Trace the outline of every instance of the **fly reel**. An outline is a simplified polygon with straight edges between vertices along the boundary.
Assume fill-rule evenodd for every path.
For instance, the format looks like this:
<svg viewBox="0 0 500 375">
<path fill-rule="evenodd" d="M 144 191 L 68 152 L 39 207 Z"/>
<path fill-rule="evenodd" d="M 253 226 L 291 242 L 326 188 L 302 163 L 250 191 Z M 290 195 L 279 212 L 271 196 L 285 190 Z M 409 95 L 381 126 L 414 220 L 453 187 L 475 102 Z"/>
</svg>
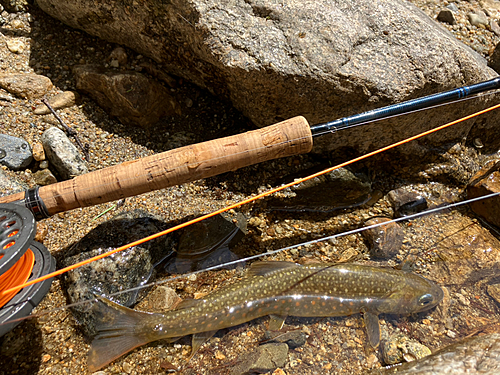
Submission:
<svg viewBox="0 0 500 375">
<path fill-rule="evenodd" d="M 42 276 L 54 271 L 56 266 L 55 260 L 44 245 L 33 240 L 36 233 L 36 224 L 32 213 L 26 208 L 17 204 L 8 203 L 0 205 L 0 293 L 11 288 Z M 36 307 L 49 290 L 53 280 L 49 279 L 26 287 L 18 291 L 0 295 L 0 337 L 11 330 L 20 323 L 19 319 L 28 316 L 34 307 Z"/>
</svg>

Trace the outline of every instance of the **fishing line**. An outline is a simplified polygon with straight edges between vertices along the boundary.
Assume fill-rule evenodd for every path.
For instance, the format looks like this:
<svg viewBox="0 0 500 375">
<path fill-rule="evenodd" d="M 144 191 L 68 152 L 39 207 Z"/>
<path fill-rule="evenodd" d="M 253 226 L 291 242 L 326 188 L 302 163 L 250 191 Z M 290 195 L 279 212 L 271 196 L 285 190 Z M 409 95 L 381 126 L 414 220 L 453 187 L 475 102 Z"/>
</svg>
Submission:
<svg viewBox="0 0 500 375">
<path fill-rule="evenodd" d="M 22 284 L 0 292 L 0 296 L 9 293 L 20 290 L 26 287 L 60 275 L 64 273 L 132 247 L 175 231 L 219 214 L 241 206 L 287 188 L 309 180 L 319 176 L 349 165 L 409 142 L 433 133 L 472 118 L 491 111 L 500 107 L 500 103 L 496 105 L 432 129 L 392 144 L 337 165 L 326 169 L 303 178 L 297 179 L 292 182 L 269 190 L 207 214 L 157 233 L 133 242 L 110 251 L 47 274 Z"/>
<path fill-rule="evenodd" d="M 283 252 L 303 247 L 307 247 L 319 243 L 340 238 L 345 236 L 357 234 L 367 230 L 378 228 L 393 223 L 419 218 L 427 215 L 454 208 L 482 200 L 500 196 L 500 192 L 499 192 L 448 204 L 444 206 L 440 206 L 417 213 L 383 222 L 361 227 L 344 232 L 292 245 L 278 249 L 236 260 L 227 262 L 219 265 L 209 267 L 205 269 L 171 277 L 167 279 L 153 282 L 106 295 L 107 298 L 118 296 L 122 294 L 131 292 L 158 285 L 169 283 L 176 280 L 188 278 L 193 275 L 197 275 L 205 272 L 214 271 L 225 267 L 232 266 Z M 28 319 L 38 317 L 70 308 L 98 301 L 95 299 L 90 299 L 66 305 L 53 309 L 3 323 L 4 324 L 13 322 L 17 322 Z"/>
</svg>

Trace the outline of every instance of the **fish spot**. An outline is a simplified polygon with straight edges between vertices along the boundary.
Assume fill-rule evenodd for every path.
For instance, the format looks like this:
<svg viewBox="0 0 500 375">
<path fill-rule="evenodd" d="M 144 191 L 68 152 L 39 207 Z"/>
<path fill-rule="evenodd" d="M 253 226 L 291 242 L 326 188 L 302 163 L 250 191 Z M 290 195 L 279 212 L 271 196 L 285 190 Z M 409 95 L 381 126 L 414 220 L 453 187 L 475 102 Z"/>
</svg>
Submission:
<svg viewBox="0 0 500 375">
<path fill-rule="evenodd" d="M 300 302 L 296 302 L 295 305 L 295 306 L 299 307 L 300 306 Z"/>
<path fill-rule="evenodd" d="M 315 305 L 316 303 L 316 301 L 311 301 L 311 305 Z"/>
</svg>

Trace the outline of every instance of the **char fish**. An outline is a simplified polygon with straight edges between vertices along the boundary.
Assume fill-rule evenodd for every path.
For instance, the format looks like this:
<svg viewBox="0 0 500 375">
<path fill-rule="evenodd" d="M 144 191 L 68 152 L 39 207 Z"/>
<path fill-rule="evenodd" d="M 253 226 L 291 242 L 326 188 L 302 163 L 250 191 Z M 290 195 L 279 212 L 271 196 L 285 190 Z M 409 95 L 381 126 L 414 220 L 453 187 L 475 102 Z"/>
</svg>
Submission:
<svg viewBox="0 0 500 375">
<path fill-rule="evenodd" d="M 369 342 L 375 349 L 380 342 L 379 314 L 408 314 L 427 310 L 437 305 L 443 299 L 443 291 L 438 285 L 416 274 L 406 271 L 352 264 L 318 264 L 303 266 L 289 262 L 269 262 L 253 263 L 244 278 L 226 287 L 221 288 L 201 299 L 184 301 L 175 309 L 162 314 L 155 314 L 140 312 L 124 307 L 103 298 L 99 299 L 94 308 L 97 318 L 97 335 L 93 341 L 88 356 L 89 370 L 95 371 L 133 349 L 147 343 L 161 339 L 175 340 L 186 335 L 193 334 L 192 353 L 194 354 L 204 341 L 211 337 L 217 330 L 237 325 L 265 315 L 271 315 L 269 330 L 280 329 L 287 315 L 302 317 L 332 317 L 363 313 Z"/>
</svg>

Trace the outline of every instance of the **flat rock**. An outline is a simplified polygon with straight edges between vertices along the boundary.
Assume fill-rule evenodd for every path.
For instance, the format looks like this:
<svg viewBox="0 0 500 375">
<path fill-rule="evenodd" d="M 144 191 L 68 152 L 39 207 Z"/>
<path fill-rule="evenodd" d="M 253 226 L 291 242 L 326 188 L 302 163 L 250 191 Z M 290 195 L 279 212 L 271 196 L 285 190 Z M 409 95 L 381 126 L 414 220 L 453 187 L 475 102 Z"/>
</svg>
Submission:
<svg viewBox="0 0 500 375">
<path fill-rule="evenodd" d="M 55 127 L 51 127 L 42 134 L 42 142 L 45 152 L 47 158 L 63 179 L 69 179 L 75 176 L 84 174 L 88 172 L 87 167 L 78 149 L 76 148 L 63 131 Z"/>
<path fill-rule="evenodd" d="M 473 177 L 467 189 L 468 197 L 473 198 L 489 194 L 500 192 L 500 160 L 494 160 L 489 163 Z M 490 223 L 500 228 L 500 196 L 496 196 L 488 199 L 485 199 L 470 203 L 471 209 L 477 214 L 481 216 Z"/>
<path fill-rule="evenodd" d="M 75 76 L 77 89 L 86 92 L 113 116 L 117 117 L 122 123 L 147 127 L 156 123 L 161 117 L 175 113 L 178 107 L 175 100 L 162 85 L 140 73 L 108 70 L 96 65 L 80 65 L 73 68 Z"/>
<path fill-rule="evenodd" d="M 70 107 L 76 104 L 79 99 L 79 94 L 74 91 L 65 91 L 54 96 L 48 99 L 49 103 L 53 109 L 60 109 Z M 42 115 L 51 113 L 48 107 L 44 104 L 43 104 L 35 108 L 34 113 L 38 115 Z"/>
<path fill-rule="evenodd" d="M 77 0 L 66 2 L 55 0 L 38 0 L 39 7 L 62 22 L 111 42 L 127 46 L 161 64 L 167 72 L 186 79 L 216 94 L 230 99 L 239 110 L 260 127 L 301 114 L 313 125 L 397 102 L 496 77 L 483 58 L 455 38 L 443 27 L 407 1 L 378 1 L 375 6 L 372 0 L 324 0 L 312 1 L 290 0 L 285 3 L 268 0 L 235 0 L 227 3 L 213 0 L 173 1 L 144 0 L 132 13 L 126 4 L 110 0 L 99 1 Z M 456 105 L 393 119 L 376 126 L 368 126 L 315 139 L 315 152 L 352 149 L 358 154 L 386 145 L 472 112 L 486 103 L 469 100 Z M 473 128 L 484 133 L 486 128 L 496 139 L 500 137 L 496 128 L 499 114 L 491 114 L 478 128 L 473 120 L 425 138 L 425 144 L 440 144 L 446 141 L 459 140 Z M 413 152 L 414 143 L 398 148 L 403 152 Z"/>
<path fill-rule="evenodd" d="M 28 142 L 23 139 L 4 134 L 0 134 L 0 164 L 4 165 L 13 170 L 18 170 L 26 167 L 30 164 L 33 159 L 32 151 L 30 146 Z"/>
<path fill-rule="evenodd" d="M 240 363 L 233 367 L 230 375 L 237 375 L 260 373 L 265 373 L 274 371 L 276 368 L 283 367 L 288 357 L 288 346 L 284 343 L 272 343 L 268 344 L 262 345 L 253 351 L 244 355 L 243 358 L 239 358 Z"/>
<path fill-rule="evenodd" d="M 47 77 L 40 75 L 29 73 L 24 73 L 22 74 L 0 74 L 0 86 L 12 94 L 25 99 L 33 99 L 40 98 L 47 94 L 53 87 L 51 80 Z"/>
</svg>

